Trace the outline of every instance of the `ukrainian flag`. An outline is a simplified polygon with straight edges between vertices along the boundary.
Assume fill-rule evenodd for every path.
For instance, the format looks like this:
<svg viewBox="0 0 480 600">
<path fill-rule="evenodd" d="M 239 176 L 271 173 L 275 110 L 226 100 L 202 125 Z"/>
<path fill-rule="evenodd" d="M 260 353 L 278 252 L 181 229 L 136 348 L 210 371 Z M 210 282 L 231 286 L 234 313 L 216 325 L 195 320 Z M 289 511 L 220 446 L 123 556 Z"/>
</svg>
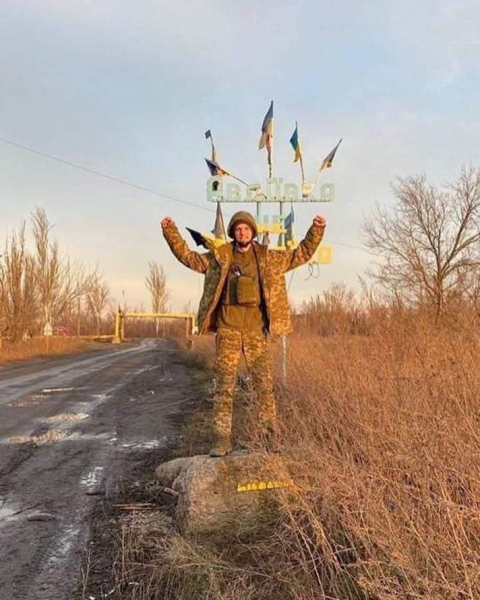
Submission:
<svg viewBox="0 0 480 600">
<path fill-rule="evenodd" d="M 295 155 L 294 162 L 298 162 L 297 161 L 302 159 L 301 149 L 298 136 L 298 123 L 296 123 L 296 127 L 290 139 L 290 143 L 295 151 Z"/>
<path fill-rule="evenodd" d="M 333 160 L 340 144 L 342 142 L 342 138 L 338 143 L 323 161 L 319 169 L 320 174 L 324 169 L 330 168 L 332 166 Z"/>
<path fill-rule="evenodd" d="M 259 150 L 266 147 L 268 154 L 268 161 L 271 165 L 271 153 L 273 134 L 273 100 L 272 100 L 269 108 L 264 118 L 262 125 L 262 132 L 261 137 L 259 143 Z"/>
<path fill-rule="evenodd" d="M 206 163 L 211 175 L 214 176 L 225 176 L 229 175 L 229 173 L 220 167 L 220 165 L 216 162 L 212 160 L 205 158 Z"/>
<path fill-rule="evenodd" d="M 209 236 L 204 235 L 197 231 L 187 227 L 186 229 L 190 234 L 194 241 L 197 246 L 203 246 L 205 249 L 210 250 L 215 247 L 215 241 Z"/>
</svg>

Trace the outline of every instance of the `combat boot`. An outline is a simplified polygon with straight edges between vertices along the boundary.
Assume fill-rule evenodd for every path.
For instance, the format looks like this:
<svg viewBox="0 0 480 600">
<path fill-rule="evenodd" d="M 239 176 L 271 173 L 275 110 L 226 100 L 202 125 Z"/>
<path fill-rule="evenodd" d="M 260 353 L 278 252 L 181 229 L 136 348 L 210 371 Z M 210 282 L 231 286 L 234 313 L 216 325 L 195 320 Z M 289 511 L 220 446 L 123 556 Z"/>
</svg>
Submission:
<svg viewBox="0 0 480 600">
<path fill-rule="evenodd" d="M 220 436 L 216 438 L 214 444 L 212 448 L 208 454 L 212 457 L 221 457 L 229 454 L 232 450 L 231 440 L 229 436 Z"/>
</svg>

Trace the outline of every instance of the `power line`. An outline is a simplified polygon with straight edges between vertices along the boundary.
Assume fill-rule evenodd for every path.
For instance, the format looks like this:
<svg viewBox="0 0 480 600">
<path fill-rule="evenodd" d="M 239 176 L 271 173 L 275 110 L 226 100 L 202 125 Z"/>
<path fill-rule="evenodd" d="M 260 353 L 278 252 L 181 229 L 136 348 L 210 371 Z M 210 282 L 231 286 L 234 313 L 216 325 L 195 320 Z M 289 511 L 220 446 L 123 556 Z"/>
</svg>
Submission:
<svg viewBox="0 0 480 600">
<path fill-rule="evenodd" d="M 4 143 L 29 152 L 49 159 L 69 166 L 91 174 L 96 175 L 109 180 L 126 185 L 135 189 L 159 196 L 177 202 L 212 212 L 216 210 L 207 207 L 189 202 L 185 200 L 162 193 L 133 183 L 120 178 L 105 174 L 61 158 L 48 154 L 0 137 L 0 142 Z"/>
<path fill-rule="evenodd" d="M 0 137 L 0 142 L 31 153 L 46 158 L 82 171 L 94 175 L 98 176 L 111 181 L 125 185 L 135 189 L 161 197 L 166 199 L 213 213 L 215 209 L 193 203 L 186 200 L 162 193 L 152 189 L 125 180 L 118 177 L 112 176 L 56 156 L 32 148 L 4 138 Z M 327 242 L 336 245 L 348 248 L 361 250 L 370 254 L 372 253 L 364 246 L 358 246 L 330 240 L 324 240 Z"/>
</svg>

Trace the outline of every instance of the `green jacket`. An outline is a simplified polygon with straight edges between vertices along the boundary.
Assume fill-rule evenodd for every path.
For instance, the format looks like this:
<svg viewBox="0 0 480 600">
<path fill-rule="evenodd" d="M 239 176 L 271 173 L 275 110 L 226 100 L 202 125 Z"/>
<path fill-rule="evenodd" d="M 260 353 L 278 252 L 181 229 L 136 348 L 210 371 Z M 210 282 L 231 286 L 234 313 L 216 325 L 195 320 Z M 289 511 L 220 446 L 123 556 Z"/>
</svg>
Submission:
<svg viewBox="0 0 480 600">
<path fill-rule="evenodd" d="M 268 321 L 268 329 L 271 335 L 280 336 L 292 331 L 291 318 L 284 273 L 304 264 L 312 257 L 322 239 L 325 228 L 311 225 L 305 237 L 294 250 L 270 250 L 265 246 L 252 242 L 258 261 L 260 283 Z M 175 225 L 163 229 L 163 234 L 175 257 L 186 266 L 205 275 L 204 288 L 198 311 L 198 331 L 199 335 L 216 330 L 216 311 L 233 257 L 233 243 L 227 243 L 206 253 L 200 253 L 190 250 Z"/>
</svg>

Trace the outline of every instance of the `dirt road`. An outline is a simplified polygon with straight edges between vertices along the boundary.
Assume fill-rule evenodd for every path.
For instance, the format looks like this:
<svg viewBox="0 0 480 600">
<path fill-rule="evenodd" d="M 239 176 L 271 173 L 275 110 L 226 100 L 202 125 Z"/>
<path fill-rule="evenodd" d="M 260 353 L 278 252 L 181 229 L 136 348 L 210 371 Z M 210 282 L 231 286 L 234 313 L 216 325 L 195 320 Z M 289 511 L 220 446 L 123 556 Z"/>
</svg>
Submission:
<svg viewBox="0 0 480 600">
<path fill-rule="evenodd" d="M 177 351 L 172 343 L 145 341 L 137 346 L 110 348 L 79 356 L 27 363 L 17 366 L 0 368 L 0 600 L 69 600 L 79 577 L 81 558 L 88 532 L 88 518 L 96 504 L 123 475 L 132 474 L 147 452 L 164 447 L 172 431 L 168 418 L 174 413 L 186 409 L 195 401 L 187 367 L 176 359 Z"/>
</svg>

